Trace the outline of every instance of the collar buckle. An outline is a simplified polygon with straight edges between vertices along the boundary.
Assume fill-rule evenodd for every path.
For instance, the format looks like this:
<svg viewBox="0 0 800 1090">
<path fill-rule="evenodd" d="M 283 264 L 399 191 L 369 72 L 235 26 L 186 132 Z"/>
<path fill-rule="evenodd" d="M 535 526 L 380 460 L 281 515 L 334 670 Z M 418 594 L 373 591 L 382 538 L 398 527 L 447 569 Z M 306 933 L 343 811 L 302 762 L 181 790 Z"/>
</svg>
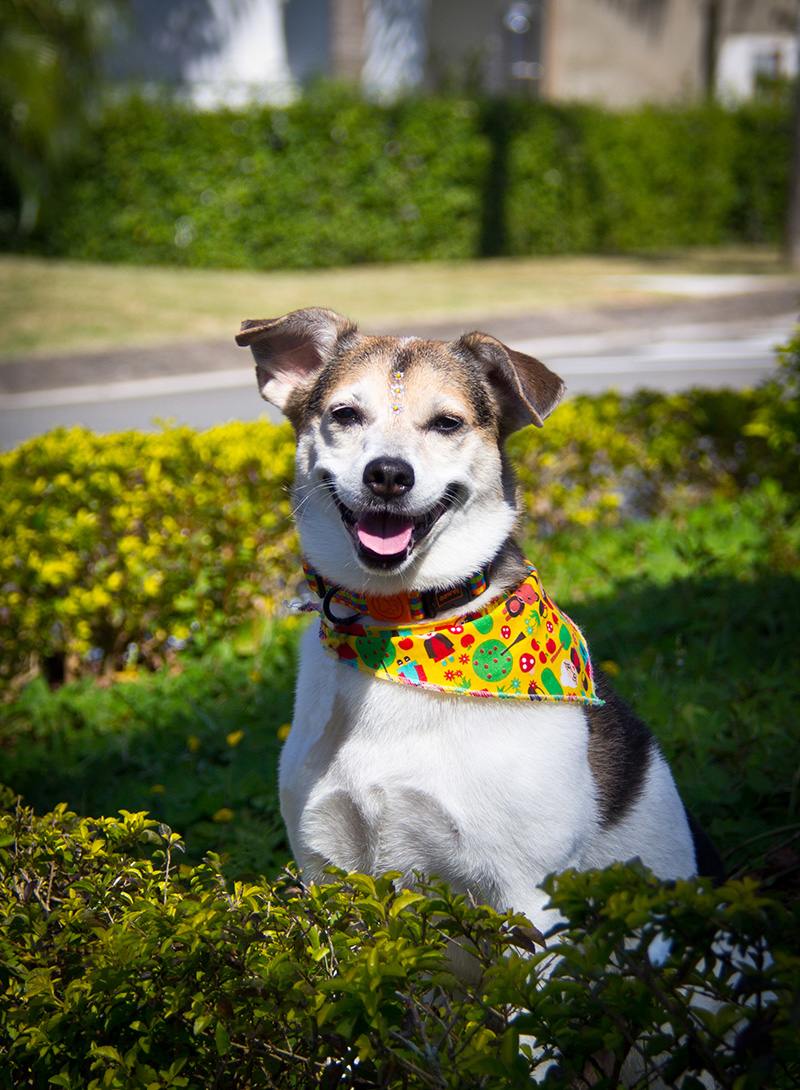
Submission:
<svg viewBox="0 0 800 1090">
<path fill-rule="evenodd" d="M 392 622 L 398 624 L 408 624 L 413 623 L 414 619 L 408 595 L 380 596 L 382 597 L 367 595 L 365 597 L 366 610 L 370 617 L 377 621 Z"/>
</svg>

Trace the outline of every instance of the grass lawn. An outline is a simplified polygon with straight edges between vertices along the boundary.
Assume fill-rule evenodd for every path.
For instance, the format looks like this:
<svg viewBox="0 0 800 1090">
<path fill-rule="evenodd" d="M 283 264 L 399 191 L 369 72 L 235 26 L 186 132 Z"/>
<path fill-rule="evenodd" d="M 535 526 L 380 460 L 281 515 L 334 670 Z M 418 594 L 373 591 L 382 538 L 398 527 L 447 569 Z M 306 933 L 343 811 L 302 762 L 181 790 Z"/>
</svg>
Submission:
<svg viewBox="0 0 800 1090">
<path fill-rule="evenodd" d="M 229 338 L 245 313 L 252 317 L 276 315 L 307 305 L 325 305 L 345 313 L 360 323 L 468 315 L 477 316 L 573 306 L 586 307 L 648 301 L 654 296 L 638 279 L 653 274 L 788 274 L 776 250 L 756 247 L 638 256 L 601 257 L 581 256 L 502 259 L 445 264 L 425 263 L 282 272 L 253 272 L 103 265 L 0 255 L 0 356 L 40 355 L 187 339 Z"/>
</svg>

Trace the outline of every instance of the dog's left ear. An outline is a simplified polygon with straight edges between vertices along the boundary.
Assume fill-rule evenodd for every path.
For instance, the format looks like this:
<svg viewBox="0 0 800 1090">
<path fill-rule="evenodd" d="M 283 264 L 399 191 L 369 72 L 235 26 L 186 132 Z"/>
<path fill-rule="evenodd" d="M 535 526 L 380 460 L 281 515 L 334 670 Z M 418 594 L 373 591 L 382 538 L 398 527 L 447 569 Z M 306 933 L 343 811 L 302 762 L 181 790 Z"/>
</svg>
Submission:
<svg viewBox="0 0 800 1090">
<path fill-rule="evenodd" d="M 304 308 L 274 319 L 242 321 L 241 331 L 236 335 L 236 342 L 241 346 L 250 346 L 256 362 L 256 376 L 261 396 L 284 412 L 293 389 L 301 385 L 334 357 L 343 339 L 356 333 L 357 327 L 346 318 L 333 311 L 322 308 Z"/>
<path fill-rule="evenodd" d="M 508 434 L 531 423 L 542 428 L 544 419 L 558 405 L 566 388 L 564 381 L 536 358 L 509 348 L 493 337 L 479 332 L 464 334 L 456 344 L 456 348 L 469 353 L 483 366 L 490 381 L 498 392 L 501 402 L 503 421 Z"/>
</svg>

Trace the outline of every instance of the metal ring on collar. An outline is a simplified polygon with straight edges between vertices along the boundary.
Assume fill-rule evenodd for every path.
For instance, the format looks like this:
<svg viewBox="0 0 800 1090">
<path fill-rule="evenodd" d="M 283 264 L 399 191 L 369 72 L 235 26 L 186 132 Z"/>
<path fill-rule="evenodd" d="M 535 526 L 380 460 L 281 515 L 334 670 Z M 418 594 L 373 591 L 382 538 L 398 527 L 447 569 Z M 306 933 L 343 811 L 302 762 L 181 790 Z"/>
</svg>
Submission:
<svg viewBox="0 0 800 1090">
<path fill-rule="evenodd" d="M 322 611 L 327 619 L 334 625 L 347 625 L 352 623 L 358 619 L 362 614 L 356 612 L 345 618 L 338 618 L 332 614 L 330 607 L 334 595 L 342 589 L 337 586 L 332 586 L 326 593 L 322 602 Z"/>
</svg>

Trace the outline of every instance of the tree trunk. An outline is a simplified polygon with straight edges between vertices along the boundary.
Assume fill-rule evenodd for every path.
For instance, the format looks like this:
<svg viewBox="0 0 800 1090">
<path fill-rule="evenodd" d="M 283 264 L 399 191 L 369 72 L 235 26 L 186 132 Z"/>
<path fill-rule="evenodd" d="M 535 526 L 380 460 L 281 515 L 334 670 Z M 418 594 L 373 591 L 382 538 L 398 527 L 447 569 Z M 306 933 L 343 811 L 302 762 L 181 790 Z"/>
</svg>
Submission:
<svg viewBox="0 0 800 1090">
<path fill-rule="evenodd" d="M 367 4 L 366 0 L 331 0 L 331 51 L 332 73 L 334 79 L 353 84 L 359 85 L 364 59 L 364 41 Z"/>
<path fill-rule="evenodd" d="M 788 205 L 786 223 L 785 254 L 791 268 L 800 268 L 800 80 L 796 92 L 792 128 L 792 152 L 789 185 Z"/>
</svg>

